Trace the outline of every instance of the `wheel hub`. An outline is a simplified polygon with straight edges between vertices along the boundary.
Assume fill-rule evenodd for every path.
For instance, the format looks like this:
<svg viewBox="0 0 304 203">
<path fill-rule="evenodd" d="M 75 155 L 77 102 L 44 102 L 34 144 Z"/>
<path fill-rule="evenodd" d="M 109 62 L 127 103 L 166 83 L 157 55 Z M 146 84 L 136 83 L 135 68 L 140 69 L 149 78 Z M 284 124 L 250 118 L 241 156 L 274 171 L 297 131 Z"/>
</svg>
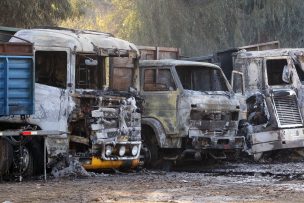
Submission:
<svg viewBox="0 0 304 203">
<path fill-rule="evenodd" d="M 30 160 L 30 153 L 27 147 L 22 147 L 21 151 L 21 155 L 20 166 L 22 172 L 24 172 L 29 168 Z"/>
</svg>

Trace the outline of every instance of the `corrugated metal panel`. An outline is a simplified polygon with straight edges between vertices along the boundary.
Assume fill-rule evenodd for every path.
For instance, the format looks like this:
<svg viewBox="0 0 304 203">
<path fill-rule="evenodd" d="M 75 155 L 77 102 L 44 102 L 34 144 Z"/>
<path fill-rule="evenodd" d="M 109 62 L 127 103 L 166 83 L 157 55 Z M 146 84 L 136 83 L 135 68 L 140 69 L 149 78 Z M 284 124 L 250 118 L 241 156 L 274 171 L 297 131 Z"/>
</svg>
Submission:
<svg viewBox="0 0 304 203">
<path fill-rule="evenodd" d="M 0 56 L 0 115 L 29 115 L 34 113 L 34 95 L 33 66 L 33 56 Z"/>
<path fill-rule="evenodd" d="M 302 120 L 299 109 L 297 103 L 297 99 L 295 95 L 290 95 L 292 96 L 274 96 L 273 98 L 277 115 L 279 120 L 279 126 L 282 127 L 293 127 L 302 126 Z"/>
</svg>

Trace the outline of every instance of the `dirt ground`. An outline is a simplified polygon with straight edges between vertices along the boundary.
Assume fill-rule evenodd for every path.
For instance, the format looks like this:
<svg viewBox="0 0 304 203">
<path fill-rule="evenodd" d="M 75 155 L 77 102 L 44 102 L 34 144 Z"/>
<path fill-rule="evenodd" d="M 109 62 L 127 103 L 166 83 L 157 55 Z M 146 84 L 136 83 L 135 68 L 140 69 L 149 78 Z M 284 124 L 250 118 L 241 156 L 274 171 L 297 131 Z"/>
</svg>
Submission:
<svg viewBox="0 0 304 203">
<path fill-rule="evenodd" d="M 26 181 L 21 183 L 13 182 L 4 182 L 0 183 L 0 202 L 100 202 L 288 202 L 304 202 L 304 179 L 301 178 L 293 179 L 258 173 L 247 175 L 224 174 L 204 173 L 174 172 L 169 172 L 149 171 L 143 170 L 143 171 L 125 174 L 99 174 L 95 177 L 85 178 L 68 178 L 52 179 L 45 182 L 41 180 L 31 181 Z"/>
</svg>

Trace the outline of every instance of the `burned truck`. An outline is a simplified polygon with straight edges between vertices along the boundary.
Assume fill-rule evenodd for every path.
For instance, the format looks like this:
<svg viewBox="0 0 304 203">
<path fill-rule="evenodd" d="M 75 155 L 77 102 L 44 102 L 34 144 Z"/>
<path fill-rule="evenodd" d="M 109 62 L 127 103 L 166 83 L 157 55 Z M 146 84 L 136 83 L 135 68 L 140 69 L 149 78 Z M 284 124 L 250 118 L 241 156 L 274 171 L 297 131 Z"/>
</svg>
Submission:
<svg viewBox="0 0 304 203">
<path fill-rule="evenodd" d="M 230 72 L 233 89 L 237 92 L 241 102 L 246 108 L 247 112 L 242 123 L 243 128 L 238 132 L 246 137 L 247 149 L 248 153 L 253 155 L 255 160 L 260 160 L 263 154 L 268 154 L 287 149 L 291 149 L 302 154 L 302 150 L 304 146 L 304 137 L 303 118 L 304 108 L 303 104 L 304 58 L 304 49 L 273 49 L 269 50 L 258 51 L 246 51 L 246 49 L 236 49 L 215 53 L 212 57 L 213 62 L 220 63 L 225 72 Z M 218 60 L 227 58 L 230 54 L 230 60 Z"/>
<path fill-rule="evenodd" d="M 18 116 L 2 116 L 0 120 L 1 132 L 23 129 L 29 135 L 39 134 L 40 130 L 61 132 L 54 135 L 45 137 L 45 143 L 47 155 L 47 163 L 50 168 L 57 162 L 70 156 L 78 159 L 85 169 L 132 168 L 138 166 L 141 144 L 141 119 L 139 98 L 137 90 L 138 86 L 136 79 L 139 73 L 138 64 L 139 53 L 135 45 L 123 40 L 118 39 L 110 34 L 93 31 L 78 30 L 59 28 L 38 28 L 36 29 L 25 29 L 17 32 L 10 42 L 18 42 L 25 40 L 34 44 L 33 74 L 34 78 L 34 109 L 33 114 L 26 114 Z M 23 164 L 25 169 L 41 166 L 42 146 L 40 140 L 36 142 L 30 142 L 22 159 L 28 164 Z M 11 135 L 8 142 L 17 144 Z M 10 150 L 6 153 L 11 153 L 8 157 L 14 157 Z M 17 94 L 24 94 L 21 89 Z"/>
<path fill-rule="evenodd" d="M 220 159 L 226 158 L 227 152 L 237 152 L 243 149 L 244 139 L 242 136 L 237 136 L 238 124 L 240 109 L 240 105 L 222 71 L 218 66 L 208 63 L 204 63 L 175 60 L 144 60 L 140 61 L 140 91 L 144 101 L 143 106 L 142 123 L 143 149 L 147 165 L 152 166 L 161 159 L 171 162 L 172 160 L 191 159 L 201 160 L 204 155 L 211 155 L 213 158 Z"/>
<path fill-rule="evenodd" d="M 304 74 L 302 66 L 303 62 L 303 50 L 291 49 L 275 49 L 267 51 L 251 51 L 253 52 L 240 51 L 235 58 L 232 75 L 232 81 L 234 89 L 240 92 L 241 88 L 245 88 L 243 91 L 245 96 L 247 109 L 247 120 L 250 126 L 246 126 L 245 134 L 249 144 L 250 151 L 256 160 L 260 159 L 264 152 L 275 150 L 293 148 L 295 149 L 304 147 L 304 138 L 303 117 L 304 113 L 303 102 L 303 88 Z"/>
</svg>

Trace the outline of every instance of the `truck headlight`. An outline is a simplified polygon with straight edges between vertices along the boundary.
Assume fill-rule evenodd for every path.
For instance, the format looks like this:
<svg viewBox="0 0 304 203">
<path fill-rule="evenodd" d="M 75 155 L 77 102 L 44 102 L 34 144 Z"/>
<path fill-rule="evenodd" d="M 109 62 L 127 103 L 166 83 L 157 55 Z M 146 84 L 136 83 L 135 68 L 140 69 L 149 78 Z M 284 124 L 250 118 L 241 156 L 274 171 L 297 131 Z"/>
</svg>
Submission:
<svg viewBox="0 0 304 203">
<path fill-rule="evenodd" d="M 119 156 L 124 156 L 124 155 L 126 151 L 126 147 L 124 146 L 120 146 L 119 151 Z"/>
<path fill-rule="evenodd" d="M 105 154 L 106 156 L 110 156 L 111 155 L 113 151 L 113 147 L 109 145 L 108 144 L 105 148 Z"/>
<path fill-rule="evenodd" d="M 133 156 L 136 156 L 138 152 L 138 146 L 136 145 L 135 144 L 132 148 L 131 152 Z"/>
</svg>

